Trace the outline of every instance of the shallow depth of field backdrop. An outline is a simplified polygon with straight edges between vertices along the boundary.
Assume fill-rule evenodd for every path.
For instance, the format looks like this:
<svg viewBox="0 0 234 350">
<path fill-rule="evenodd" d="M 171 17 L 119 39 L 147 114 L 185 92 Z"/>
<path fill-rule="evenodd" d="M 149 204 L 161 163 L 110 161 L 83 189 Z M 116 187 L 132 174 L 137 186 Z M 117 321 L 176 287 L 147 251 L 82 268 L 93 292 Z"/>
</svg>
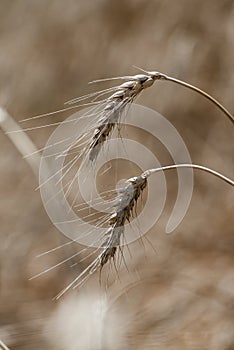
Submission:
<svg viewBox="0 0 234 350">
<path fill-rule="evenodd" d="M 30 277 L 82 248 L 78 245 L 38 259 L 38 254 L 66 241 L 51 223 L 43 207 L 37 187 L 37 180 L 30 168 L 6 135 L 0 132 L 0 190 L 1 233 L 0 256 L 0 337 L 11 349 L 23 350 L 56 349 L 135 349 L 234 349 L 234 229 L 233 208 L 234 198 L 232 188 L 223 182 L 206 174 L 195 173 L 194 193 L 190 208 L 184 220 L 172 235 L 166 236 L 164 232 L 166 221 L 174 202 L 177 189 L 176 173 L 167 174 L 168 196 L 165 210 L 158 224 L 147 234 L 157 253 L 146 242 L 145 249 L 139 241 L 129 246 L 133 255 L 127 257 L 129 272 L 123 267 L 119 270 L 120 280 L 111 286 L 112 300 L 119 295 L 110 312 L 111 321 L 107 319 L 103 337 L 109 339 L 103 347 L 95 341 L 97 326 L 86 320 L 87 316 L 95 317 L 95 307 L 84 296 L 96 299 L 95 288 L 99 291 L 98 275 L 81 290 L 68 294 L 58 303 L 51 298 L 87 265 L 88 261 L 80 263 L 78 259 L 30 282 Z M 16 121 L 60 108 L 66 100 L 89 92 L 88 80 L 136 73 L 132 65 L 163 72 L 196 85 L 214 96 L 233 113 L 234 63 L 234 0 L 151 0 L 122 1 L 106 0 L 85 1 L 77 0 L 0 1 L 0 106 L 6 108 Z M 185 89 L 172 84 L 158 82 L 136 101 L 162 113 L 177 129 L 185 141 L 194 163 L 206 165 L 233 178 L 233 147 L 234 130 L 227 118 L 208 101 Z M 53 129 L 48 128 L 31 131 L 29 135 L 38 148 L 42 148 Z M 163 165 L 171 162 L 169 155 L 159 145 L 154 150 Z M 62 120 L 64 116 L 55 116 L 54 121 Z"/>
</svg>

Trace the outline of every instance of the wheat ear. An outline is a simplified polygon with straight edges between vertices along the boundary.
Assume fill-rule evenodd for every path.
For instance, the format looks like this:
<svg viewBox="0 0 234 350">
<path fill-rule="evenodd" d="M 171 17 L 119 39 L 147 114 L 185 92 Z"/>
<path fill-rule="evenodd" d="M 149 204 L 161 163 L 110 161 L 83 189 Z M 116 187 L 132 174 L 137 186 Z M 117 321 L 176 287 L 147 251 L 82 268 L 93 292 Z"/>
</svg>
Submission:
<svg viewBox="0 0 234 350">
<path fill-rule="evenodd" d="M 95 80 L 90 83 L 94 83 L 112 80 L 127 80 L 123 84 L 117 85 L 111 89 L 115 92 L 104 101 L 105 106 L 97 123 L 97 126 L 92 136 L 88 146 L 89 156 L 89 160 L 94 160 L 97 156 L 101 148 L 102 143 L 105 141 L 113 130 L 115 126 L 119 121 L 122 113 L 127 105 L 133 102 L 142 91 L 152 86 L 154 82 L 159 80 L 172 82 L 181 85 L 198 93 L 206 98 L 216 105 L 229 119 L 234 125 L 234 118 L 230 112 L 218 101 L 207 93 L 200 89 L 192 85 L 159 72 L 148 72 L 141 69 L 145 74 L 139 74 L 132 76 L 127 76 Z M 100 91 L 100 97 L 103 93 L 103 91 L 112 91 L 110 89 Z M 97 99 L 98 95 L 98 92 L 93 94 Z M 90 95 L 82 96 L 83 99 L 89 97 Z M 80 100 L 74 99 L 75 103 Z M 103 104 L 103 100 L 99 102 Z M 73 101 L 69 102 L 73 104 Z"/>
<path fill-rule="evenodd" d="M 115 208 L 113 212 L 108 219 L 109 227 L 100 245 L 101 252 L 93 262 L 79 275 L 64 289 L 54 298 L 58 299 L 64 294 L 71 288 L 76 288 L 84 283 L 95 271 L 99 269 L 101 273 L 101 269 L 110 261 L 115 259 L 117 251 L 123 243 L 124 227 L 127 221 L 129 222 L 135 211 L 136 205 L 141 194 L 147 185 L 147 178 L 144 174 L 136 177 L 131 178 L 126 181 L 126 187 L 118 190 L 118 195 L 115 202 L 114 207 Z"/>
<path fill-rule="evenodd" d="M 78 143 L 83 137 L 91 132 L 90 140 L 85 148 L 82 154 L 86 153 L 91 161 L 94 161 L 97 157 L 104 141 L 106 141 L 115 127 L 120 121 L 121 116 L 126 107 L 132 103 L 139 95 L 144 90 L 152 86 L 157 81 L 165 81 L 172 82 L 192 90 L 203 96 L 217 106 L 228 118 L 234 125 L 234 117 L 224 106 L 213 97 L 204 91 L 190 84 L 157 71 L 147 71 L 137 67 L 139 69 L 145 74 L 132 75 L 95 80 L 89 83 L 95 83 L 116 80 L 124 80 L 125 82 L 121 84 L 76 98 L 67 102 L 70 106 L 60 110 L 25 119 L 23 121 L 39 118 L 56 114 L 71 109 L 75 109 L 84 106 L 94 106 L 90 115 L 84 115 L 84 117 L 96 116 L 95 120 L 92 120 L 89 131 L 76 140 Z M 33 130 L 39 128 L 53 126 L 60 124 L 60 122 L 41 126 L 23 129 L 24 131 Z M 108 98 L 100 99 L 104 95 L 109 94 L 112 93 Z M 87 99 L 92 101 L 83 104 L 79 104 Z M 17 130 L 11 131 L 11 133 L 19 132 L 18 128 Z M 72 122 L 72 119 L 67 122 Z"/>
<path fill-rule="evenodd" d="M 144 190 L 147 186 L 147 181 L 148 177 L 155 173 L 163 171 L 181 168 L 192 168 L 200 170 L 216 176 L 230 185 L 234 186 L 234 182 L 233 180 L 214 170 L 204 166 L 195 164 L 175 164 L 146 170 L 140 176 L 132 177 L 126 181 L 126 187 L 120 189 L 114 205 L 114 210 L 108 221 L 110 226 L 107 231 L 100 246 L 101 252 L 94 261 L 63 290 L 55 297 L 58 299 L 67 291 L 71 288 L 76 288 L 80 286 L 94 273 L 99 269 L 101 273 L 101 269 L 111 260 L 115 260 L 116 254 L 119 249 L 122 255 L 121 247 L 123 240 L 126 222 L 129 222 L 135 211 L 138 200 Z"/>
<path fill-rule="evenodd" d="M 200 170 L 206 172 L 215 176 L 219 178 L 229 184 L 234 186 L 234 181 L 218 172 L 207 167 L 195 164 L 176 164 L 172 165 L 166 166 L 152 169 L 148 169 L 139 176 L 134 177 L 127 180 L 128 185 L 125 188 L 121 189 L 120 197 L 117 199 L 115 212 L 112 215 L 109 220 L 110 228 L 107 233 L 108 237 L 104 243 L 104 247 L 102 252 L 100 255 L 100 269 L 112 258 L 114 258 L 117 248 L 121 243 L 121 238 L 124 233 L 124 226 L 127 220 L 129 222 L 132 216 L 137 203 L 138 199 L 143 192 L 147 185 L 147 178 L 153 174 L 162 171 L 181 168 L 191 168 Z"/>
</svg>

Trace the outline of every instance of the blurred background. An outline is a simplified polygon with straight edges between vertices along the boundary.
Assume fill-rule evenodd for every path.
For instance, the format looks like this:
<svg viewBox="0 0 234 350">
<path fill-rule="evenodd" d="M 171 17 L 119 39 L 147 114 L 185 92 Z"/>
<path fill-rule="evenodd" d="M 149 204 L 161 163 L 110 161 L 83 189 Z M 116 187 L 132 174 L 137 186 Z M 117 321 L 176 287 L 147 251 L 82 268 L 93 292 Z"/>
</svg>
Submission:
<svg viewBox="0 0 234 350">
<path fill-rule="evenodd" d="M 165 235 L 165 226 L 174 202 L 177 189 L 176 173 L 166 174 L 168 189 L 166 208 L 158 223 L 146 236 L 152 244 L 135 242 L 129 246 L 131 253 L 126 256 L 128 271 L 122 266 L 117 281 L 111 284 L 102 310 L 109 310 L 97 318 L 95 305 L 102 299 L 97 275 L 81 290 L 70 293 L 58 302 L 51 299 L 88 265 L 88 261 L 68 263 L 30 282 L 30 277 L 81 249 L 79 245 L 70 246 L 38 259 L 37 255 L 66 241 L 51 223 L 43 207 L 39 191 L 34 191 L 38 184 L 37 177 L 6 134 L 1 130 L 0 184 L 1 192 L 0 206 L 1 224 L 0 265 L 0 338 L 11 349 L 149 349 L 234 349 L 234 228 L 233 209 L 234 197 L 232 188 L 220 180 L 196 171 L 193 197 L 187 216 L 171 236 Z M 90 80 L 138 73 L 133 64 L 149 70 L 157 70 L 200 87 L 215 97 L 233 113 L 234 63 L 234 0 L 151 0 L 98 0 L 92 1 L 72 0 L 8 1 L 0 0 L 0 105 L 17 121 L 61 108 L 65 101 L 90 92 L 92 88 L 87 85 Z M 234 130 L 229 120 L 210 102 L 190 91 L 167 82 L 159 82 L 136 101 L 160 112 L 175 126 L 187 145 L 193 162 L 206 165 L 233 178 Z M 27 133 L 38 149 L 43 147 L 54 128 L 38 128 Z M 164 166 L 171 162 L 170 157 L 158 142 L 150 145 Z M 63 121 L 64 115 L 56 115 L 52 121 Z M 40 125 L 40 119 L 37 124 L 28 122 L 27 127 Z"/>
</svg>

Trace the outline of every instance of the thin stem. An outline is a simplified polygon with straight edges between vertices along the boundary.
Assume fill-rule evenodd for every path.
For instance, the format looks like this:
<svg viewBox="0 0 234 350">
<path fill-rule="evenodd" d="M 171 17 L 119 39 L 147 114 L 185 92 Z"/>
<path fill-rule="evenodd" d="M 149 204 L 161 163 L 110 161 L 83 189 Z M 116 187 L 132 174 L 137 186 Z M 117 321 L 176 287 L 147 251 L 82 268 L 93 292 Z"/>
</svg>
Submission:
<svg viewBox="0 0 234 350">
<path fill-rule="evenodd" d="M 148 177 L 152 174 L 157 172 L 174 169 L 183 168 L 192 168 L 201 170 L 214 175 L 215 176 L 223 180 L 229 184 L 233 186 L 234 186 L 234 181 L 227 177 L 216 171 L 211 169 L 204 166 L 193 164 L 177 164 L 173 165 L 170 165 L 148 170 L 143 173 L 143 176 Z"/>
<path fill-rule="evenodd" d="M 8 136 L 16 148 L 20 153 L 26 160 L 32 169 L 36 176 L 38 176 L 38 171 L 40 164 L 40 153 L 33 142 L 29 137 L 8 112 L 4 109 L 0 107 L 0 127 Z"/>
<path fill-rule="evenodd" d="M 175 78 L 170 77 L 164 74 L 162 74 L 160 78 L 160 80 L 165 80 L 170 81 L 175 83 L 186 87 L 192 90 L 197 92 L 205 97 L 211 101 L 227 116 L 234 125 L 234 118 L 232 114 L 220 103 L 214 98 L 207 93 L 200 89 L 188 83 L 182 81 Z"/>
<path fill-rule="evenodd" d="M 0 339 L 0 349 L 5 350 L 9 350 L 9 349 Z"/>
</svg>

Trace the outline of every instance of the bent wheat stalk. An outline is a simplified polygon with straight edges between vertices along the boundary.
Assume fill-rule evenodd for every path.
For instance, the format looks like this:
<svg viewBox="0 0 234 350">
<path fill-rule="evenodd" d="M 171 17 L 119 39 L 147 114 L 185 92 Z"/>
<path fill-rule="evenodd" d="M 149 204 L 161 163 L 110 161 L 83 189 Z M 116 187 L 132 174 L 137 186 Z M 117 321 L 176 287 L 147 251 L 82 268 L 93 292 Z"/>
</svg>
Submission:
<svg viewBox="0 0 234 350">
<path fill-rule="evenodd" d="M 143 174 L 146 178 L 155 173 L 162 171 L 174 169 L 183 168 L 192 168 L 204 171 L 205 172 L 209 173 L 221 179 L 227 183 L 233 186 L 234 186 L 234 181 L 218 172 L 207 167 L 195 164 L 175 164 L 173 165 L 165 166 L 157 168 L 146 170 Z"/>
<path fill-rule="evenodd" d="M 148 72 L 138 67 L 138 69 L 139 69 L 146 73 L 150 75 L 156 76 L 157 74 L 159 75 L 159 79 L 162 80 L 169 81 L 185 87 L 194 91 L 198 93 L 206 98 L 216 105 L 229 119 L 234 125 L 234 118 L 232 114 L 219 102 L 213 97 L 204 91 L 199 88 L 195 86 L 175 78 L 169 76 L 165 74 L 158 72 Z"/>
<path fill-rule="evenodd" d="M 76 103 L 85 99 L 95 96 L 95 100 L 104 94 L 113 91 L 115 92 L 105 100 L 100 101 L 100 103 L 104 103 L 104 107 L 88 146 L 87 151 L 89 151 L 89 158 L 92 162 L 97 156 L 100 151 L 101 146 L 111 133 L 116 125 L 120 120 L 121 115 L 127 105 L 131 104 L 142 91 L 152 86 L 157 80 L 172 82 L 181 85 L 198 93 L 206 98 L 216 105 L 229 119 L 234 125 L 234 118 L 230 112 L 218 101 L 207 93 L 200 89 L 192 85 L 162 73 L 154 71 L 150 72 L 140 69 L 146 74 L 139 74 L 132 76 L 126 76 L 95 80 L 90 83 L 96 83 L 111 80 L 127 80 L 122 84 L 118 85 L 110 89 L 104 90 L 75 99 L 68 102 L 70 104 Z"/>
<path fill-rule="evenodd" d="M 155 71 L 147 71 L 137 67 L 135 67 L 141 70 L 144 74 L 131 75 L 103 79 L 95 80 L 89 83 L 95 83 L 107 81 L 122 80 L 126 81 L 121 84 L 76 98 L 66 102 L 68 106 L 60 110 L 25 119 L 23 121 L 27 121 L 47 116 L 52 116 L 57 113 L 63 112 L 71 109 L 75 109 L 84 106 L 92 106 L 91 112 L 88 114 L 85 113 L 81 118 L 91 118 L 88 129 L 74 141 L 72 147 L 78 145 L 85 138 L 89 139 L 81 152 L 81 156 L 88 155 L 88 159 L 91 161 L 95 161 L 104 143 L 111 134 L 115 128 L 120 122 L 121 117 L 127 106 L 128 106 L 139 96 L 141 92 L 150 87 L 157 81 L 165 81 L 174 83 L 185 87 L 200 94 L 210 101 L 224 113 L 234 125 L 234 117 L 224 106 L 213 97 L 204 91 L 190 84 L 178 79 L 169 76 L 163 73 Z M 47 127 L 59 125 L 61 122 L 40 126 L 32 127 L 24 129 L 24 131 L 28 131 Z M 106 95 L 111 93 L 110 97 L 102 98 Z M 90 100 L 90 102 L 82 103 L 80 102 Z M 74 120 L 68 120 L 69 124 Z M 10 132 L 19 132 L 17 130 Z"/>
<path fill-rule="evenodd" d="M 101 271 L 104 266 L 113 259 L 114 262 L 118 249 L 122 255 L 121 245 L 123 245 L 123 239 L 125 228 L 125 224 L 133 217 L 139 197 L 147 186 L 147 180 L 149 176 L 158 172 L 181 168 L 191 168 L 203 171 L 213 175 L 234 187 L 234 180 L 233 180 L 214 170 L 204 166 L 195 164 L 175 164 L 166 166 L 145 170 L 140 176 L 132 177 L 126 181 L 126 186 L 118 191 L 118 196 L 114 205 L 114 210 L 108 221 L 110 226 L 100 246 L 101 252 L 94 261 L 63 290 L 54 298 L 58 299 L 71 288 L 76 288 L 80 286 L 94 273 L 99 269 Z"/>
</svg>

